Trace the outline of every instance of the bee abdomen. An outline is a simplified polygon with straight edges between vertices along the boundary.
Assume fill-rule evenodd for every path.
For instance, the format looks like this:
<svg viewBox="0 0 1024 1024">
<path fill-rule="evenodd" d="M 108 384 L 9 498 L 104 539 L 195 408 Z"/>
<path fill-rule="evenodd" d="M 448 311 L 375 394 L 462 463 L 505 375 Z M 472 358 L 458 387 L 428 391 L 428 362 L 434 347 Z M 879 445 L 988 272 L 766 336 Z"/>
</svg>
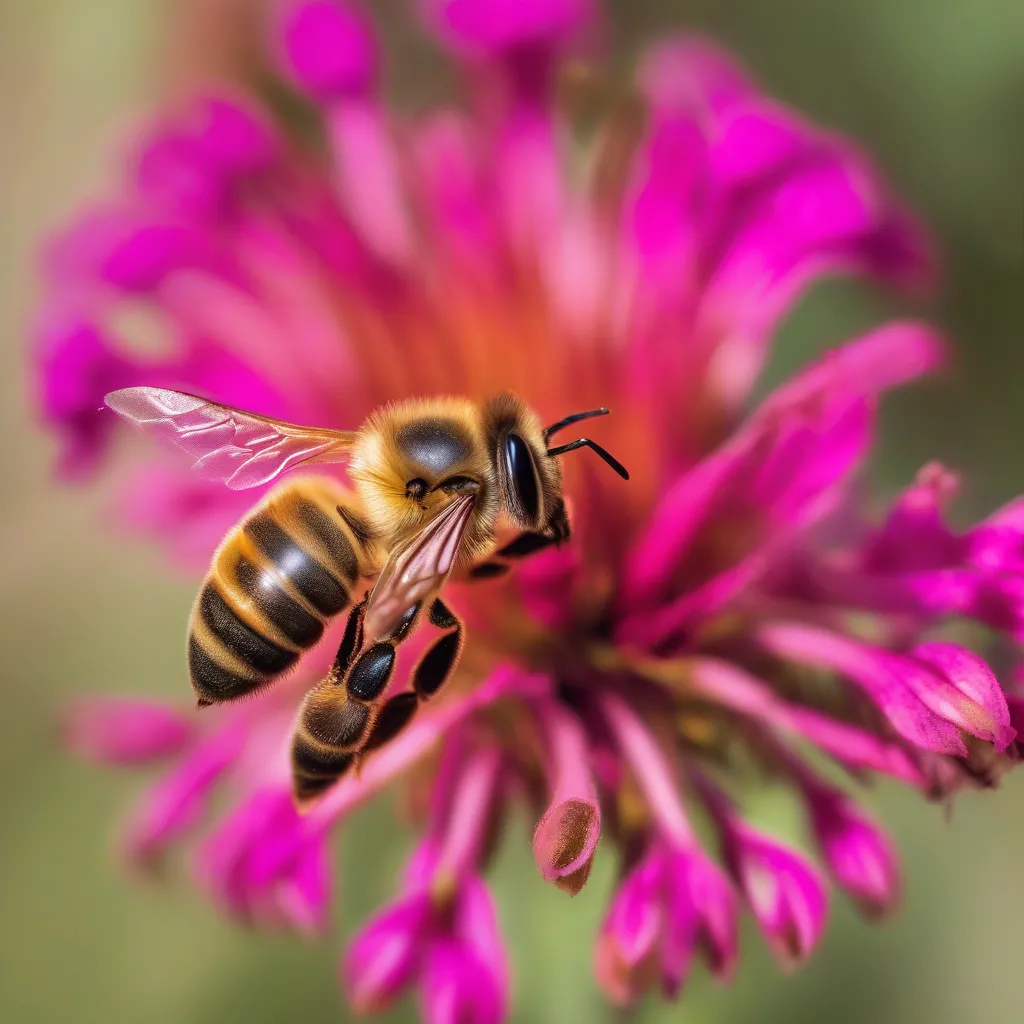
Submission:
<svg viewBox="0 0 1024 1024">
<path fill-rule="evenodd" d="M 298 651 L 281 646 L 241 619 L 223 598 L 212 580 L 208 580 L 202 590 L 197 613 L 214 638 L 249 667 L 258 675 L 267 676 L 279 675 L 291 667 L 298 659 Z"/>
<path fill-rule="evenodd" d="M 323 616 L 332 616 L 338 613 L 348 604 L 349 596 L 345 585 L 331 574 L 313 553 L 306 550 L 270 516 L 268 510 L 255 514 L 243 527 L 244 533 L 293 586 L 298 594 Z"/>
<path fill-rule="evenodd" d="M 348 493 L 329 480 L 298 480 L 278 490 L 225 540 L 194 607 L 190 629 L 189 656 L 193 685 L 202 702 L 220 702 L 248 695 L 292 668 L 303 653 L 322 638 L 327 621 L 349 604 L 349 590 L 361 572 L 360 555 L 368 559 L 361 543 L 335 509 Z"/>
<path fill-rule="evenodd" d="M 269 566 L 260 568 L 241 552 L 237 552 L 232 566 L 222 566 L 222 575 L 226 584 L 230 578 L 232 586 L 242 592 L 267 621 L 273 625 L 283 638 L 301 648 L 311 647 L 321 639 L 324 629 L 324 620 L 289 594 L 281 577 Z"/>
<path fill-rule="evenodd" d="M 208 638 L 200 637 L 194 629 L 189 636 L 188 659 L 191 682 L 200 704 L 218 703 L 239 698 L 256 690 L 266 681 L 266 677 L 253 674 L 240 667 L 227 667 L 210 653 Z"/>
</svg>

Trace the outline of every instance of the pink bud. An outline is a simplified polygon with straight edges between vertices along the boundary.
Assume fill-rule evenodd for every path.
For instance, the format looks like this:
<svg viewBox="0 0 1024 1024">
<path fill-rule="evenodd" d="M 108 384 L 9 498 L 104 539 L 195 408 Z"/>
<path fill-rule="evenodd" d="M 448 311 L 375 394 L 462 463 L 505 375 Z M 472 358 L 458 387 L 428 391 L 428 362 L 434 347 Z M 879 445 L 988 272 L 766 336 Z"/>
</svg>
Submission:
<svg viewBox="0 0 1024 1024">
<path fill-rule="evenodd" d="M 784 967 L 795 968 L 807 960 L 822 934 L 827 913 L 827 892 L 819 872 L 805 859 L 794 851 L 740 822 L 734 822 L 724 836 L 725 855 L 729 868 L 777 958 Z"/>
<path fill-rule="evenodd" d="M 970 734 L 993 743 L 998 751 L 1003 751 L 1015 739 L 1016 731 L 1012 728 L 1005 696 L 996 678 L 984 660 L 972 652 L 955 644 L 934 642 L 920 645 L 912 651 L 913 656 L 931 667 L 941 679 L 942 688 L 936 687 L 934 709 Z M 929 704 L 928 698 L 922 695 L 922 700 Z"/>
<path fill-rule="evenodd" d="M 829 870 L 836 884 L 849 894 L 867 916 L 878 917 L 892 910 L 899 899 L 900 887 L 898 862 L 893 846 L 884 832 L 851 800 L 837 790 L 821 787 L 808 792 L 809 808 L 812 826 Z"/>
</svg>

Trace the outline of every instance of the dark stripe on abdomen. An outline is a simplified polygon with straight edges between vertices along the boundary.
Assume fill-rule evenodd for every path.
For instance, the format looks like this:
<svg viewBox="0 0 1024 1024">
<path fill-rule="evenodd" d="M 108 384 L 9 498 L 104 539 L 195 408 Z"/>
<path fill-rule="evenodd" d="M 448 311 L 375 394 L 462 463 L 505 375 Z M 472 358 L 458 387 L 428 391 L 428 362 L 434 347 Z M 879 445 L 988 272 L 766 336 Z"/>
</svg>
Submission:
<svg viewBox="0 0 1024 1024">
<path fill-rule="evenodd" d="M 229 652 L 244 662 L 256 672 L 265 676 L 276 676 L 290 668 L 298 659 L 298 653 L 279 646 L 258 632 L 251 626 L 240 619 L 218 591 L 212 581 L 207 581 L 199 598 L 198 613 L 212 635 L 218 639 Z"/>
<path fill-rule="evenodd" d="M 267 619 L 285 638 L 303 648 L 311 647 L 321 639 L 324 629 L 323 622 L 292 598 L 283 587 L 276 573 L 269 569 L 260 569 L 245 557 L 240 554 L 229 574 L 234 578 L 229 583 L 236 587 L 265 615 Z"/>
<path fill-rule="evenodd" d="M 293 738 L 292 757 L 293 766 L 295 770 L 310 778 L 325 778 L 335 779 L 347 770 L 353 759 L 353 753 L 322 746 L 307 738 L 300 733 L 296 733 Z"/>
<path fill-rule="evenodd" d="M 265 511 L 253 516 L 244 526 L 244 532 L 266 556 L 302 597 L 309 601 L 311 605 L 324 615 L 335 615 L 348 604 L 348 594 L 344 586 L 331 575 L 312 554 L 302 549 Z"/>
<path fill-rule="evenodd" d="M 330 567 L 351 584 L 359 576 L 359 563 L 351 543 L 337 521 L 333 520 L 314 502 L 301 497 L 296 499 L 293 511 L 296 521 L 321 543 L 330 560 Z"/>
<path fill-rule="evenodd" d="M 242 697 L 259 688 L 266 681 L 262 679 L 249 679 L 221 666 L 212 659 L 194 636 L 189 636 L 188 655 L 190 675 L 193 687 L 200 698 L 211 703 L 217 703 Z"/>
</svg>

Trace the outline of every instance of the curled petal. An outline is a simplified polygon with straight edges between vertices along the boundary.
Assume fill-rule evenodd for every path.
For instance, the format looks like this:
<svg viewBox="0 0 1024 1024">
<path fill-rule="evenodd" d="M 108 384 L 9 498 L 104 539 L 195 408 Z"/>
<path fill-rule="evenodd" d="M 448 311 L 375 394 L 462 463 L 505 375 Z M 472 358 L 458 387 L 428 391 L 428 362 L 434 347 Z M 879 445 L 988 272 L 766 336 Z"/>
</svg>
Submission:
<svg viewBox="0 0 1024 1024">
<path fill-rule="evenodd" d="M 723 520 L 741 540 L 761 540 L 767 528 L 801 527 L 826 508 L 829 489 L 855 465 L 869 438 L 871 403 L 880 392 L 925 372 L 939 361 L 941 350 L 933 334 L 917 325 L 890 326 L 837 348 L 771 395 L 739 433 L 678 480 L 661 499 L 642 538 L 631 553 L 626 569 L 623 608 L 640 603 L 645 606 L 619 628 L 622 636 L 637 640 L 655 633 L 645 607 L 664 597 L 685 575 L 687 554 L 699 545 L 702 530 L 721 529 Z M 672 612 L 671 628 L 683 613 Z"/>
<path fill-rule="evenodd" d="M 509 968 L 505 946 L 500 933 L 493 899 L 484 881 L 479 876 L 471 875 L 463 882 L 456 903 L 453 916 L 453 934 L 484 963 L 503 1004 L 507 1001 L 509 981 Z"/>
<path fill-rule="evenodd" d="M 759 630 L 758 639 L 767 649 L 798 662 L 826 667 L 842 673 L 862 687 L 885 714 L 893 727 L 901 736 L 925 750 L 961 756 L 966 755 L 967 749 L 955 724 L 934 709 L 939 706 L 936 688 L 924 669 L 909 662 L 840 635 L 813 627 L 788 623 L 774 623 Z"/>
<path fill-rule="evenodd" d="M 659 939 L 663 923 L 663 890 L 665 858 L 657 852 L 649 851 L 627 874 L 616 890 L 601 929 L 601 939 L 604 944 L 601 961 L 604 966 L 602 971 L 614 962 L 618 967 L 613 973 L 614 979 L 634 970 L 652 953 Z M 610 956 L 610 961 L 603 959 Z"/>
<path fill-rule="evenodd" d="M 279 785 L 269 785 L 251 794 L 207 838 L 198 853 L 197 870 L 216 902 L 228 912 L 246 922 L 269 926 L 288 924 L 305 931 L 315 931 L 323 926 L 329 897 L 329 877 L 321 838 L 310 831 L 295 809 L 289 788 Z"/>
<path fill-rule="evenodd" d="M 822 880 L 816 869 L 797 853 L 743 825 L 737 825 L 729 829 L 725 837 L 726 858 L 732 873 L 776 956 L 784 967 L 795 967 L 807 960 L 822 934 L 827 910 L 827 894 Z"/>
<path fill-rule="evenodd" d="M 151 701 L 112 697 L 77 700 L 69 709 L 65 721 L 65 736 L 67 744 L 75 753 L 93 760 L 116 765 L 143 764 L 182 752 L 194 735 L 194 724 L 191 718 L 172 706 Z"/>
<path fill-rule="evenodd" d="M 353 1007 L 357 1012 L 366 1013 L 382 1010 L 399 997 L 416 975 L 422 956 L 422 946 L 429 927 L 431 910 L 427 893 L 418 893 L 380 912 L 360 929 L 347 948 L 342 967 L 343 980 Z"/>
<path fill-rule="evenodd" d="M 665 860 L 663 855 L 650 851 L 625 877 L 614 895 L 595 945 L 594 971 L 597 982 L 608 998 L 617 1005 L 629 1005 L 648 987 L 656 981 L 663 933 L 665 926 L 664 881 Z"/>
<path fill-rule="evenodd" d="M 290 873 L 277 881 L 274 897 L 279 915 L 292 928 L 300 934 L 313 935 L 321 934 L 326 930 L 331 896 L 331 867 L 327 844 L 317 839 L 306 844 L 296 858 Z"/>
<path fill-rule="evenodd" d="M 1011 724 L 1005 695 L 992 671 L 982 658 L 960 646 L 947 643 L 934 642 L 917 646 L 912 652 L 913 656 L 931 666 L 956 692 L 949 712 L 951 719 L 960 723 L 965 730 L 981 738 L 992 742 L 998 751 L 1004 751 L 1017 735 Z"/>
<path fill-rule="evenodd" d="M 245 740 L 245 728 L 236 723 L 223 729 L 192 750 L 176 768 L 147 791 L 127 823 L 123 840 L 127 855 L 135 862 L 145 866 L 153 866 L 168 844 L 181 837 L 199 821 L 211 790 L 241 754 Z"/>
<path fill-rule="evenodd" d="M 884 773 L 922 787 L 925 781 L 919 766 L 903 747 L 862 729 L 837 720 L 823 713 L 781 700 L 770 686 L 729 662 L 710 658 L 694 658 L 687 678 L 702 692 L 734 710 L 782 730 L 805 738 L 847 766 L 859 769 L 865 768 Z"/>
<path fill-rule="evenodd" d="M 738 952 L 736 928 L 736 900 L 732 887 L 720 869 L 697 847 L 689 846 L 674 851 L 666 870 L 666 907 L 665 932 L 661 957 L 663 988 L 667 996 L 675 996 L 683 986 L 695 948 L 699 945 L 707 956 L 710 970 L 718 980 L 727 981 L 734 972 Z"/>
<path fill-rule="evenodd" d="M 945 522 L 944 514 L 946 506 L 958 488 L 958 478 L 943 466 L 933 462 L 920 470 L 913 485 L 905 490 L 894 503 L 885 521 L 866 546 L 862 555 L 863 565 L 867 570 L 876 572 L 929 570 L 957 564 L 961 559 L 962 543 Z"/>
<path fill-rule="evenodd" d="M 830 788 L 817 785 L 808 789 L 808 805 L 813 829 L 830 873 L 838 886 L 848 893 L 866 915 L 873 918 L 890 912 L 898 901 L 900 893 L 899 864 L 893 845 L 885 833 L 851 800 L 843 794 Z"/>
<path fill-rule="evenodd" d="M 505 1000 L 499 983 L 487 966 L 475 953 L 459 943 L 445 939 L 435 939 L 429 945 L 425 955 L 422 988 L 422 1004 L 423 1016 L 427 1024 L 501 1024 L 506 1014 Z"/>
<path fill-rule="evenodd" d="M 548 700 L 536 705 L 549 756 L 549 777 L 553 795 L 551 803 L 536 826 L 533 839 L 534 858 L 543 876 L 550 881 L 579 877 L 580 869 L 590 864 L 600 837 L 601 819 L 597 793 L 590 769 L 586 738 L 580 723 L 556 701 Z"/>
</svg>

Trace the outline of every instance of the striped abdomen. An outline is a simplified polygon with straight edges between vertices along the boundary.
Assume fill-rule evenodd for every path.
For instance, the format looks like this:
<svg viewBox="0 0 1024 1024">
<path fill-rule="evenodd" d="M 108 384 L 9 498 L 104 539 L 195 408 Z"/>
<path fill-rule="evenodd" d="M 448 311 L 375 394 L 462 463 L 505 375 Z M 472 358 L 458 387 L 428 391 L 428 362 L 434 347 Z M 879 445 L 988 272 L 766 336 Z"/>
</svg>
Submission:
<svg viewBox="0 0 1024 1024">
<path fill-rule="evenodd" d="M 293 481 L 277 490 L 228 535 L 217 554 L 192 611 L 189 634 L 189 663 L 192 685 L 201 704 L 233 700 L 256 691 L 292 668 L 303 653 L 321 639 L 326 623 L 350 603 L 350 590 L 359 576 L 369 571 L 364 532 L 356 515 L 349 511 L 345 519 L 337 512 L 340 504 L 351 510 L 353 495 L 339 484 L 323 477 Z"/>
</svg>

